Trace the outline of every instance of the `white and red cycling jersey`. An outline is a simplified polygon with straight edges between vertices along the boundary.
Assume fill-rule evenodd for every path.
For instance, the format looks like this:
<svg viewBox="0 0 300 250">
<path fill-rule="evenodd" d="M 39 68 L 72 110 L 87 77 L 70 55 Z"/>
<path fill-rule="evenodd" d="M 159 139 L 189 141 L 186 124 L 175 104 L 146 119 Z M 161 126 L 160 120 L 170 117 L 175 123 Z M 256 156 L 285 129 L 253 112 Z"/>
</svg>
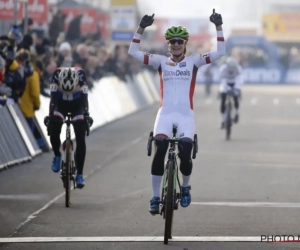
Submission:
<svg viewBox="0 0 300 250">
<path fill-rule="evenodd" d="M 225 93 L 230 89 L 229 85 L 232 84 L 234 84 L 234 88 L 240 90 L 244 82 L 242 68 L 240 65 L 235 66 L 237 67 L 231 68 L 229 67 L 225 64 L 220 67 L 220 92 Z"/>
<path fill-rule="evenodd" d="M 136 32 L 129 48 L 129 54 L 140 61 L 147 65 L 150 65 L 157 69 L 160 77 L 160 92 L 161 98 L 159 111 L 158 111 L 154 126 L 154 135 L 162 134 L 168 137 L 172 137 L 172 124 L 177 124 L 177 132 L 179 138 L 193 138 L 195 131 L 195 123 L 193 101 L 194 92 L 198 68 L 202 66 L 210 63 L 218 59 L 225 54 L 225 45 L 222 31 L 217 31 L 217 50 L 215 51 L 202 54 L 194 54 L 189 56 L 185 56 L 180 62 L 175 62 L 169 57 L 163 55 L 151 54 L 146 53 L 139 50 L 141 35 Z"/>
<path fill-rule="evenodd" d="M 175 62 L 169 57 L 162 55 L 145 53 L 139 50 L 139 46 L 141 39 L 141 35 L 136 32 L 129 48 L 129 54 L 140 61 L 147 65 L 150 65 L 157 69 L 160 77 L 160 93 L 161 97 L 160 108 L 160 113 L 165 113 L 178 112 L 184 114 L 193 114 L 193 98 L 198 68 L 202 66 L 210 63 L 218 59 L 225 54 L 225 44 L 222 30 L 217 32 L 217 50 L 215 51 L 202 54 L 194 54 L 189 56 L 185 56 L 180 62 Z"/>
</svg>

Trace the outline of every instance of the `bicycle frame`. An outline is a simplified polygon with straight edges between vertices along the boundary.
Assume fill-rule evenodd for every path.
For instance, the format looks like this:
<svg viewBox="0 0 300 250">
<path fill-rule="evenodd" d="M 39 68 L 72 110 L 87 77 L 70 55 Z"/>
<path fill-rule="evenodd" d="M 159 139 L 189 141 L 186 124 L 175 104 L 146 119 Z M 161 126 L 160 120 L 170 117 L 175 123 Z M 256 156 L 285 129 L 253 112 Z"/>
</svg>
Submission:
<svg viewBox="0 0 300 250">
<path fill-rule="evenodd" d="M 68 114 L 66 118 L 67 118 L 64 122 L 65 125 L 66 123 L 66 138 L 63 143 L 62 146 L 63 144 L 62 148 L 64 152 L 66 148 L 66 144 L 65 146 L 67 140 L 69 140 L 71 142 L 72 148 L 72 153 L 73 151 L 73 143 L 71 139 L 71 131 L 70 126 L 72 123 L 70 115 Z M 66 159 L 66 155 L 65 154 L 63 155 L 64 159 L 63 157 L 64 163 Z M 72 161 L 76 162 L 74 160 L 74 154 L 72 154 Z"/>
<path fill-rule="evenodd" d="M 62 145 L 62 148 L 64 153 L 63 155 L 63 159 L 61 165 L 61 172 L 60 176 L 64 184 L 65 192 L 66 190 L 65 197 L 66 195 L 65 203 L 66 207 L 69 207 L 70 203 L 70 196 L 71 184 L 69 183 L 73 182 L 73 186 L 75 190 L 76 186 L 75 178 L 76 174 L 76 169 L 74 155 L 73 143 L 71 139 L 71 131 L 70 126 L 72 123 L 70 114 L 67 114 L 66 120 L 64 122 L 66 125 L 66 138 Z"/>
<path fill-rule="evenodd" d="M 231 114 L 232 108 L 232 100 L 234 97 L 235 96 L 233 88 L 231 86 L 231 88 L 226 94 L 225 110 L 226 114 L 225 124 L 226 130 L 226 140 L 229 140 L 231 135 L 231 128 L 233 123 L 233 119 Z"/>
</svg>

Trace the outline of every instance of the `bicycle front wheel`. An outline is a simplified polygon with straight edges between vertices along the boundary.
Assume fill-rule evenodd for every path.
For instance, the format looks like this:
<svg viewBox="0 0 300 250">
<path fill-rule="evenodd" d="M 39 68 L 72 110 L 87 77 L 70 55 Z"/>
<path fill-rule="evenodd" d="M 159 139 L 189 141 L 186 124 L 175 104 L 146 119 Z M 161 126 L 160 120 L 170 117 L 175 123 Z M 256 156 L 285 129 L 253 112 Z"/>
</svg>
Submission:
<svg viewBox="0 0 300 250">
<path fill-rule="evenodd" d="M 164 240 L 164 244 L 168 244 L 168 239 L 172 239 L 172 227 L 174 206 L 174 163 L 173 161 L 169 161 L 167 167 L 167 190 L 165 198 L 165 225 Z"/>
<path fill-rule="evenodd" d="M 67 140 L 66 143 L 65 151 L 66 155 L 65 168 L 66 171 L 64 172 L 66 173 L 65 180 L 65 206 L 68 207 L 70 206 L 71 185 L 70 177 L 72 160 L 71 159 L 71 144 L 70 140 Z"/>
</svg>

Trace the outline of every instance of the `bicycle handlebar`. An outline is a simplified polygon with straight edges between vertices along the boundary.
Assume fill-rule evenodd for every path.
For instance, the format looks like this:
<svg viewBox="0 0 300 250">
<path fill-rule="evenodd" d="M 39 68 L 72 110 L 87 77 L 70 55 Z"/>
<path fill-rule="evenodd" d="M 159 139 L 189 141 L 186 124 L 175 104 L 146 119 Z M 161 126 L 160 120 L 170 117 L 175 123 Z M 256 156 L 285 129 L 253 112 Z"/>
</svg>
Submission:
<svg viewBox="0 0 300 250">
<path fill-rule="evenodd" d="M 152 141 L 167 141 L 172 143 L 172 142 L 176 144 L 181 141 L 182 141 L 182 139 L 174 138 L 167 138 L 155 137 L 154 138 L 153 133 L 151 130 L 148 140 L 147 150 L 148 152 L 148 156 L 151 156 L 152 148 Z M 197 134 L 194 134 L 194 140 L 189 141 L 193 144 L 193 148 L 192 157 L 194 160 L 196 157 L 196 153 L 198 153 L 198 145 Z"/>
<path fill-rule="evenodd" d="M 175 143 L 180 141 L 182 139 L 172 138 L 166 138 L 156 137 L 152 137 L 152 139 L 150 140 L 155 141 L 162 141 L 175 142 Z"/>
<path fill-rule="evenodd" d="M 69 112 L 66 116 L 65 120 L 63 122 L 65 125 L 66 123 L 68 127 L 69 125 L 74 123 L 75 122 L 70 119 L 72 118 L 70 113 Z M 90 125 L 88 121 L 84 119 L 85 124 L 86 128 L 86 136 L 89 136 L 90 130 Z"/>
</svg>

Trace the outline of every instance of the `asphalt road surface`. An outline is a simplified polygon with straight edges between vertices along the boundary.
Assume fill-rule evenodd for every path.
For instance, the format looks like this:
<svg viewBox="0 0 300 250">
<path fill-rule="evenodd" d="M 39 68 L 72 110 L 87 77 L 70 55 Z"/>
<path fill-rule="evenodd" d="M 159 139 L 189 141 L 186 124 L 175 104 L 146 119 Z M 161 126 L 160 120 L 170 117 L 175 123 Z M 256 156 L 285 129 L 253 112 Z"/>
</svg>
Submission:
<svg viewBox="0 0 300 250">
<path fill-rule="evenodd" d="M 86 166 L 84 170 L 86 185 L 85 189 L 72 191 L 70 208 L 64 208 L 63 186 L 58 174 L 53 173 L 51 169 L 52 154 L 48 153 L 38 157 L 31 162 L 0 172 L 0 240 L 5 238 L 26 237 L 18 242 L 0 244 L 0 249 L 32 249 L 70 249 L 74 250 L 81 249 L 179 249 L 183 250 L 200 249 L 299 249 L 299 243 L 223 242 L 195 242 L 193 237 L 205 237 L 221 236 L 225 240 L 235 236 L 242 240 L 251 237 L 259 238 L 263 235 L 300 235 L 300 155 L 300 87 L 292 86 L 244 86 L 240 113 L 240 122 L 233 127 L 232 141 L 225 141 L 225 131 L 220 129 L 219 101 L 216 97 L 216 90 L 210 98 L 204 96 L 203 86 L 197 86 L 194 100 L 195 106 L 199 151 L 194 166 L 191 180 L 192 204 L 187 208 L 179 208 L 175 213 L 173 230 L 174 240 L 178 240 L 165 245 L 160 241 L 164 231 L 164 221 L 161 216 L 151 216 L 148 211 L 151 189 L 150 166 L 152 158 L 146 155 L 146 140 L 153 127 L 157 106 L 151 107 L 100 128 L 93 132 L 87 139 Z M 57 237 L 62 237 L 62 242 L 22 243 L 28 237 L 45 237 L 50 241 Z M 67 237 L 83 237 L 87 242 L 76 242 Z M 112 242 L 101 242 L 104 236 L 115 237 Z M 136 242 L 123 242 L 121 237 L 131 237 Z M 90 237 L 100 237 L 100 241 L 90 242 Z"/>
</svg>

